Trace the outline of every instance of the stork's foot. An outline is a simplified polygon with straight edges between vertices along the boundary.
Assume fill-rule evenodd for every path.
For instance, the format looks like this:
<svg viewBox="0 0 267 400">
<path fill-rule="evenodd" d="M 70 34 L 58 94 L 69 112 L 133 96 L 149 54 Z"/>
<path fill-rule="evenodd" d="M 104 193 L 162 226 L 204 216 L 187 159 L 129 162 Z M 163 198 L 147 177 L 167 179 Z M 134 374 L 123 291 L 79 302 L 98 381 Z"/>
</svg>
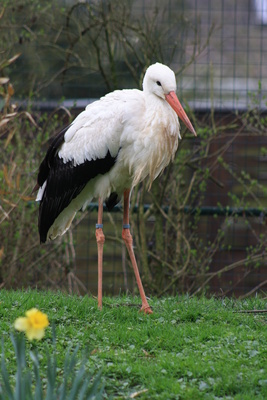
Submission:
<svg viewBox="0 0 267 400">
<path fill-rule="evenodd" d="M 145 314 L 152 314 L 153 312 L 149 305 L 147 304 L 148 305 L 143 305 L 139 311 L 140 312 L 144 313 Z"/>
</svg>

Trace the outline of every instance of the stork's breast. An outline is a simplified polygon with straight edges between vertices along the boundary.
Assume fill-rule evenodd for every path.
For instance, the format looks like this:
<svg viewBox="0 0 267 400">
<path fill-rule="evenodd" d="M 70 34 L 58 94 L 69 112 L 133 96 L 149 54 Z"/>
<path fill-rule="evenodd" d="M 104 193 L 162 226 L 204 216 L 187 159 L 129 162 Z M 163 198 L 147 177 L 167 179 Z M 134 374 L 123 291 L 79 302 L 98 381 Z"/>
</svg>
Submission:
<svg viewBox="0 0 267 400">
<path fill-rule="evenodd" d="M 132 144 L 127 146 L 121 153 L 122 159 L 124 163 L 128 167 L 129 175 L 132 176 L 133 185 L 135 185 L 148 177 L 150 182 L 154 180 L 170 162 L 173 159 L 178 146 L 178 135 L 170 135 L 168 130 L 165 128 L 161 130 L 159 135 L 154 131 L 144 135 L 140 135 Z"/>
</svg>

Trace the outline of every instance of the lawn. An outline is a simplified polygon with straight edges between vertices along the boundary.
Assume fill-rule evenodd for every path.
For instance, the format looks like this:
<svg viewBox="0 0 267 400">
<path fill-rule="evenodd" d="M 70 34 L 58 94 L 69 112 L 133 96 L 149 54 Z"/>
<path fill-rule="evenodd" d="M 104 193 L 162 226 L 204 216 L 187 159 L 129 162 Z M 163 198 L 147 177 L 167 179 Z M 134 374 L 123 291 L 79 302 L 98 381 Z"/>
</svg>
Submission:
<svg viewBox="0 0 267 400">
<path fill-rule="evenodd" d="M 71 296 L 60 293 L 29 291 L 9 291 L 1 290 L 0 295 L 1 332 L 4 342 L 5 356 L 9 372 L 14 375 L 15 371 L 15 356 L 10 337 L 16 317 L 23 316 L 26 310 L 36 307 L 48 315 L 50 325 L 46 332 L 45 338 L 38 342 L 26 342 L 27 351 L 33 348 L 38 348 L 43 378 L 45 374 L 46 347 L 52 351 L 52 327 L 54 323 L 56 333 L 58 364 L 59 372 L 67 349 L 74 349 L 79 344 L 78 358 L 86 355 L 86 367 L 90 373 L 97 374 L 101 369 L 104 388 L 104 398 L 111 399 L 223 399 L 267 399 L 267 313 L 245 313 L 246 310 L 267 310 L 267 301 L 261 297 L 241 301 L 224 298 L 171 297 L 160 299 L 153 298 L 149 301 L 155 313 L 148 316 L 138 312 L 140 304 L 139 297 L 105 298 L 102 313 L 97 308 L 97 302 L 94 298 Z"/>
</svg>

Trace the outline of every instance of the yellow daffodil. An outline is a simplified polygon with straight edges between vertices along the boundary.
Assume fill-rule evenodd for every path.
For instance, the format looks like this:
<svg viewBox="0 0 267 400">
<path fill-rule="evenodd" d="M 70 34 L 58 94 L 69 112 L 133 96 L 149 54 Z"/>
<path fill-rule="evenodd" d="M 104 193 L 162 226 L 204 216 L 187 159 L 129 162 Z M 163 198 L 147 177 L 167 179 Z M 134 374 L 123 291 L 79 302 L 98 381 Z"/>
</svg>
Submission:
<svg viewBox="0 0 267 400">
<path fill-rule="evenodd" d="M 21 317 L 17 318 L 14 324 L 14 326 L 16 330 L 25 332 L 28 339 L 31 340 L 35 339 L 39 340 L 43 338 L 45 333 L 45 329 L 49 324 L 48 318 L 46 314 L 43 313 L 35 308 L 32 308 L 26 312 L 26 317 Z"/>
</svg>

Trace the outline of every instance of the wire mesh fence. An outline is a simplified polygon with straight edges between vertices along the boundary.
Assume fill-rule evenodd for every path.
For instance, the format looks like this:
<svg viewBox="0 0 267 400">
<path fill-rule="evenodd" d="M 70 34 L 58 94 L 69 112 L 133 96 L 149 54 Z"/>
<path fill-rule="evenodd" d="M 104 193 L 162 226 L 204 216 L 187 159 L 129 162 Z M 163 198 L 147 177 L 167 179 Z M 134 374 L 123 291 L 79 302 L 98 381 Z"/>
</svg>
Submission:
<svg viewBox="0 0 267 400">
<path fill-rule="evenodd" d="M 200 25 L 199 33 L 203 38 L 207 37 L 210 27 L 214 26 L 208 45 L 191 66 L 181 76 L 180 85 L 186 98 L 192 98 L 192 104 L 194 108 L 209 108 L 213 106 L 219 110 L 226 110 L 247 109 L 251 103 L 251 93 L 257 93 L 260 85 L 261 89 L 261 96 L 259 100 L 259 106 L 266 108 L 265 100 L 266 92 L 266 82 L 267 70 L 266 65 L 267 49 L 266 38 L 267 34 L 266 25 L 266 1 L 222 1 L 214 2 L 208 1 L 185 1 L 185 13 L 189 19 Z"/>
<path fill-rule="evenodd" d="M 246 109 L 250 103 L 249 93 L 257 92 L 261 81 L 261 90 L 264 95 L 267 89 L 265 81 L 267 76 L 266 11 L 266 0 L 229 1 L 221 0 L 215 2 L 211 0 L 190 0 L 184 1 L 169 0 L 162 2 L 158 0 L 136 0 L 132 2 L 124 3 L 131 16 L 129 20 L 135 21 L 141 20 L 154 24 L 153 15 L 156 20 L 156 28 L 153 33 L 161 36 L 164 47 L 165 56 L 170 60 L 173 68 L 178 71 L 182 68 L 182 72 L 178 77 L 178 88 L 182 95 L 194 109 L 215 107 L 221 110 Z M 99 80 L 93 65 L 92 54 L 84 55 L 87 71 L 80 65 L 79 75 L 85 79 L 82 84 L 72 81 L 71 75 L 65 80 L 64 88 L 71 91 L 75 98 L 91 97 L 94 92 L 97 97 L 105 91 L 103 81 Z M 133 86 L 133 82 L 123 67 L 120 71 L 120 84 Z M 85 3 L 76 10 L 78 17 L 90 17 Z M 191 64 L 185 68 L 192 56 L 192 51 L 196 51 L 196 58 Z M 75 1 L 64 1 L 66 5 L 70 7 L 74 5 Z M 138 48 L 139 37 L 135 37 L 135 44 Z M 264 99 L 260 98 L 261 106 L 265 107 Z M 94 4 L 93 1 L 86 4 Z"/>
<path fill-rule="evenodd" d="M 266 108 L 267 49 L 266 0 L 243 1 L 213 0 L 167 0 L 163 2 L 159 0 L 138 0 L 121 2 L 95 1 L 78 2 L 67 0 L 51 4 L 38 20 L 38 12 L 30 2 L 6 11 L 5 29 L 14 33 L 16 39 L 12 49 L 8 47 L 9 39 L 5 38 L 10 55 L 15 51 L 23 53 L 13 71 L 17 94 L 27 94 L 34 77 L 34 87 L 42 97 L 48 100 L 47 105 L 55 106 L 52 100 L 65 98 L 66 105 L 77 104 L 83 107 L 89 99 L 96 98 L 115 88 L 136 87 L 141 86 L 141 77 L 148 62 L 163 61 L 176 71 L 179 96 L 191 105 L 192 109 L 204 110 L 214 107 L 221 111 L 247 109 L 251 103 L 251 95 L 257 93 L 260 108 Z M 36 35 L 32 41 L 31 31 Z M 108 44 L 103 38 L 108 35 Z M 102 17 L 106 19 L 103 24 Z"/>
</svg>

